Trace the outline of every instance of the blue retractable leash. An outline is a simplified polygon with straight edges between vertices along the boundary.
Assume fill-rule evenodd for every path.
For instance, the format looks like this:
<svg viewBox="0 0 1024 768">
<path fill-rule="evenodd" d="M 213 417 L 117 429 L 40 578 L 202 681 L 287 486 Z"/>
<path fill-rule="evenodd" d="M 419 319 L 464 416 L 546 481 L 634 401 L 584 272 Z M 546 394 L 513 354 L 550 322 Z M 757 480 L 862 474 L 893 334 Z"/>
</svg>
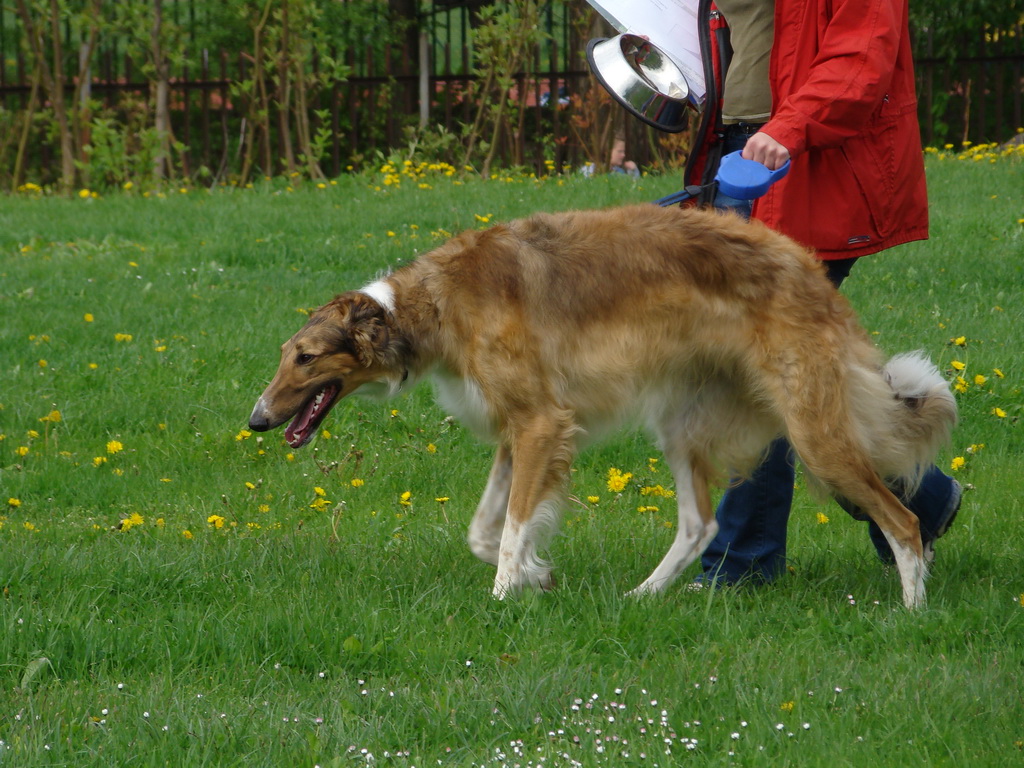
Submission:
<svg viewBox="0 0 1024 768">
<path fill-rule="evenodd" d="M 722 193 L 739 200 L 753 200 L 765 194 L 771 185 L 785 176 L 788 172 L 790 165 L 789 161 L 773 172 L 760 163 L 742 158 L 740 150 L 724 156 L 721 160 L 714 182 Z M 705 188 L 697 185 L 691 185 L 680 191 L 655 201 L 658 206 L 667 207 L 681 203 L 698 195 Z"/>
</svg>

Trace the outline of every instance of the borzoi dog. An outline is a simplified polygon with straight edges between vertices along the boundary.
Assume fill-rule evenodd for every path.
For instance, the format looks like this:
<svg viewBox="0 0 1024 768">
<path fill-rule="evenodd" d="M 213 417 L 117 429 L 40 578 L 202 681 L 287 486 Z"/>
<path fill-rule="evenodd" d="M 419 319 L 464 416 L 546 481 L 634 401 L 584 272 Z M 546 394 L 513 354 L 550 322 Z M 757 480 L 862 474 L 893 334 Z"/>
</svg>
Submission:
<svg viewBox="0 0 1024 768">
<path fill-rule="evenodd" d="M 663 591 L 701 553 L 717 532 L 708 486 L 726 472 L 741 476 L 754 468 L 771 440 L 786 435 L 808 472 L 828 492 L 859 508 L 880 526 L 895 555 L 906 606 L 922 605 L 926 567 L 917 519 L 889 489 L 896 481 L 912 488 L 956 423 L 956 405 L 945 380 L 922 354 L 899 355 L 886 363 L 811 253 L 760 224 L 717 212 L 647 206 L 538 215 L 481 231 L 469 231 L 358 291 L 343 293 L 315 312 L 303 328 L 282 346 L 279 369 L 251 412 L 250 428 L 262 432 L 294 418 L 284 435 L 294 448 L 306 444 L 335 403 L 356 391 L 396 393 L 424 374 L 434 379 L 441 404 L 477 433 L 498 443 L 496 458 L 467 537 L 475 556 L 498 567 L 493 592 L 500 597 L 527 587 L 551 587 L 551 568 L 539 552 L 557 521 L 574 455 L 581 446 L 620 426 L 644 421 L 657 438 L 677 485 L 678 523 L 670 550 L 634 594 Z"/>
</svg>

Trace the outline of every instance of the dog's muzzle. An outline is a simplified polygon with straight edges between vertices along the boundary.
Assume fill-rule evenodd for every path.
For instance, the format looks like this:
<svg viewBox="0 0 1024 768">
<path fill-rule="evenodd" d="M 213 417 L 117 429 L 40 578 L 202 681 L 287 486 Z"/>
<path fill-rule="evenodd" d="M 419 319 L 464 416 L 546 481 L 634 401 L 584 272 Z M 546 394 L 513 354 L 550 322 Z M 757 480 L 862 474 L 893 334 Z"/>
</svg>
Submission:
<svg viewBox="0 0 1024 768">
<path fill-rule="evenodd" d="M 268 431 L 275 426 L 267 416 L 262 396 L 255 405 L 249 419 L 249 428 L 255 431 L 260 432 Z"/>
</svg>

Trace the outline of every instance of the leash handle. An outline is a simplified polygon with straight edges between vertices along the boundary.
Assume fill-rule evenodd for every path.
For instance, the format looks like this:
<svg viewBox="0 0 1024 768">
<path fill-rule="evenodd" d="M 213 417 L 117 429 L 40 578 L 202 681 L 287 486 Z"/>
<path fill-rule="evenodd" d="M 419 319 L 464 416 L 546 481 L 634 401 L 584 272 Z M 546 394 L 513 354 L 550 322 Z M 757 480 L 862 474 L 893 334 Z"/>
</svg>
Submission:
<svg viewBox="0 0 1024 768">
<path fill-rule="evenodd" d="M 788 173 L 790 166 L 789 160 L 779 168 L 773 171 L 760 163 L 742 158 L 740 150 L 723 156 L 716 178 L 722 193 L 741 200 L 752 200 L 763 196 L 768 190 L 770 186 L 785 177 Z"/>
<path fill-rule="evenodd" d="M 707 185 L 690 185 L 683 190 L 654 201 L 660 207 L 667 207 L 678 204 L 697 196 L 714 185 L 724 194 L 739 200 L 749 201 L 763 196 L 771 185 L 785 177 L 788 173 L 790 166 L 789 160 L 779 168 L 773 171 L 760 163 L 742 158 L 741 151 L 736 151 L 722 157 L 715 180 Z"/>
</svg>

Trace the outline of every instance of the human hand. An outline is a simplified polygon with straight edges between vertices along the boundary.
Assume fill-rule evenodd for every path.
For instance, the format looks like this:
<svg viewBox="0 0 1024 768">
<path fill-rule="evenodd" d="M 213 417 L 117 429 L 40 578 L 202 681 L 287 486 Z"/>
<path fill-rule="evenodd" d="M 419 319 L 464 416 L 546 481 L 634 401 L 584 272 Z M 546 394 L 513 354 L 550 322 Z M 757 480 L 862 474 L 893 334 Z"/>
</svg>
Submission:
<svg viewBox="0 0 1024 768">
<path fill-rule="evenodd" d="M 759 131 L 751 136 L 746 143 L 742 152 L 742 157 L 749 160 L 753 160 L 766 166 L 771 171 L 777 170 L 790 159 L 790 152 L 786 147 L 765 133 Z"/>
</svg>

